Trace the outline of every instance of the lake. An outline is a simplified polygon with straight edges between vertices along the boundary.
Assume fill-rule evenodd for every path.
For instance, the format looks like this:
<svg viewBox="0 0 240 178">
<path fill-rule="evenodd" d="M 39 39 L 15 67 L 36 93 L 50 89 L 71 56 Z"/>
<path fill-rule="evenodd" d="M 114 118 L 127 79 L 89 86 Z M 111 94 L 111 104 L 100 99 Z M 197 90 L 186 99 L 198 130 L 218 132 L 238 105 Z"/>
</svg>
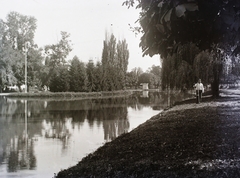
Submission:
<svg viewBox="0 0 240 178">
<path fill-rule="evenodd" d="M 120 135 L 129 132 L 176 101 L 189 97 L 191 95 L 180 95 L 176 96 L 158 92 L 151 92 L 146 91 L 134 93 L 131 97 L 122 97 L 102 99 L 75 99 L 68 100 L 54 99 L 33 99 L 11 98 L 3 96 L 0 97 L 1 112 L 0 117 L 0 177 L 12 178 L 17 177 L 42 178 L 53 177 L 53 175 L 61 170 L 77 164 L 81 159 L 101 146 L 105 143 L 113 140 Z"/>
</svg>

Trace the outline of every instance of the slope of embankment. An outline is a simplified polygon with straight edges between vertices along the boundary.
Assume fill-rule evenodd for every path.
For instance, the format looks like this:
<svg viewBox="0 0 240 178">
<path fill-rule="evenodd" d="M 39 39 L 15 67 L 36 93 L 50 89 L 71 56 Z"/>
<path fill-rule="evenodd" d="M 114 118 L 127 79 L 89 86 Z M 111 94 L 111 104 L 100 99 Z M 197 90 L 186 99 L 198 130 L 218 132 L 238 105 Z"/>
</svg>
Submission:
<svg viewBox="0 0 240 178">
<path fill-rule="evenodd" d="M 87 156 L 75 166 L 57 173 L 58 178 L 96 177 L 147 177 L 145 178 L 154 177 L 180 177 L 184 178 L 189 177 L 240 177 L 240 98 L 239 91 L 227 90 L 222 92 L 221 97 L 217 99 L 213 99 L 208 97 L 204 98 L 202 103 L 198 104 L 190 100 L 179 104 L 153 117 L 129 133 L 123 135 L 101 147 L 93 153 Z"/>
</svg>

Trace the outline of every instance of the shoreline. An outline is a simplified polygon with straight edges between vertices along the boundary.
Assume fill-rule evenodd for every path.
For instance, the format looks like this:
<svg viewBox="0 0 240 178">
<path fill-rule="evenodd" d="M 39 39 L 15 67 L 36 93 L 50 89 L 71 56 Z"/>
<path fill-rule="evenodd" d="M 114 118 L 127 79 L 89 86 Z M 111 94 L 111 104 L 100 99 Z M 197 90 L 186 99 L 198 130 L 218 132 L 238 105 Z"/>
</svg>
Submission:
<svg viewBox="0 0 240 178">
<path fill-rule="evenodd" d="M 154 116 L 130 132 L 120 136 L 111 142 L 104 145 L 91 154 L 82 159 L 78 164 L 70 168 L 61 171 L 57 174 L 57 178 L 70 177 L 200 177 L 220 177 L 226 173 L 233 177 L 240 174 L 240 161 L 235 157 L 240 158 L 240 152 L 238 148 L 240 148 L 240 143 L 236 142 L 240 136 L 240 123 L 238 117 L 240 113 L 239 93 L 224 92 L 223 97 L 216 99 L 208 97 L 203 98 L 203 102 L 199 104 L 195 104 L 193 100 L 182 102 Z M 239 146 L 234 149 L 231 148 L 233 143 Z"/>
<path fill-rule="evenodd" d="M 28 93 L 19 93 L 21 92 L 15 93 L 0 93 L 0 96 L 11 98 L 16 98 L 35 99 L 52 99 L 56 100 L 56 99 L 60 100 L 65 99 L 91 99 L 95 98 L 97 99 L 101 98 L 118 97 L 122 97 L 132 95 L 133 91 L 123 90 L 118 90 L 120 91 L 116 91 L 92 92 L 55 92 L 57 93 L 50 92 L 46 92 Z"/>
<path fill-rule="evenodd" d="M 45 92 L 25 93 L 21 92 L 5 93 L 0 93 L 0 97 L 4 97 L 12 99 L 20 99 L 18 98 L 29 100 L 42 100 L 40 99 L 48 100 L 61 101 L 70 100 L 74 100 L 95 99 L 105 99 L 112 98 L 127 97 L 134 96 L 135 93 L 141 92 L 151 92 L 168 93 L 168 91 L 161 91 L 157 89 L 142 90 L 138 89 L 132 89 L 130 90 L 122 90 L 112 91 L 92 92 Z M 184 93 L 188 95 L 185 99 L 193 98 L 192 90 L 188 90 L 190 91 Z M 171 91 L 171 94 L 176 95 L 180 94 L 184 94 L 183 92 L 177 90 L 175 91 Z M 178 102 L 182 100 L 177 100 Z"/>
</svg>

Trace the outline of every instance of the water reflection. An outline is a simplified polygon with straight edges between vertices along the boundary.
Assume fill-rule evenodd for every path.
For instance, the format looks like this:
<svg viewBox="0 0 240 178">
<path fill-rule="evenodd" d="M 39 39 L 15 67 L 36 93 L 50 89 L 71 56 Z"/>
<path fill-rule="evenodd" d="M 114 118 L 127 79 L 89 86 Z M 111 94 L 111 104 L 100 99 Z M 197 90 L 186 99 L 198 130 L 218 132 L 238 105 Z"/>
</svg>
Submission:
<svg viewBox="0 0 240 178">
<path fill-rule="evenodd" d="M 45 137 L 54 138 L 70 137 L 68 125 L 72 126 L 73 130 L 75 127 L 80 128 L 87 119 L 89 127 L 93 128 L 95 122 L 99 128 L 103 124 L 104 134 L 104 139 L 107 141 L 112 140 L 119 135 L 128 131 L 129 127 L 127 116 L 128 113 L 126 99 L 124 98 L 118 98 L 114 99 L 96 100 L 91 100 L 77 101 L 79 100 L 69 102 L 63 101 L 53 102 L 55 101 L 48 102 L 46 109 L 49 111 L 45 113 L 44 119 Z"/>
<path fill-rule="evenodd" d="M 169 105 L 169 100 L 181 100 L 184 96 L 183 95 L 173 96 L 165 93 L 153 92 L 145 92 L 137 93 L 127 98 L 96 99 L 80 100 L 61 100 L 57 101 L 51 100 L 23 100 L 0 97 L 0 175 L 9 172 L 17 172 L 20 170 L 35 170 L 36 175 L 42 172 L 50 171 L 62 169 L 77 163 L 81 158 L 101 145 L 105 142 L 110 141 L 122 134 L 130 131 L 131 125 L 138 125 L 145 121 L 158 112 Z M 46 165 L 55 165 L 54 169 Z M 5 164 L 6 170 L 3 170 Z M 53 175 L 54 171 L 49 174 Z M 142 116 L 145 120 L 141 120 Z"/>
<path fill-rule="evenodd" d="M 8 166 L 7 169 L 8 172 L 16 172 L 17 170 L 32 169 L 36 168 L 36 159 L 33 148 L 33 141 L 28 139 L 27 120 L 27 101 L 22 101 L 10 100 L 2 99 L 1 97 L 1 107 L 2 109 L 0 117 L 0 146 L 1 144 L 0 151 L 0 159 L 1 163 L 6 162 Z M 17 113 L 19 109 L 24 109 L 24 115 L 19 116 Z M 16 120 L 19 119 L 19 121 Z"/>
<path fill-rule="evenodd" d="M 192 98 L 193 95 L 190 93 L 184 92 L 186 93 L 180 92 L 175 92 L 168 90 L 170 91 L 162 92 L 153 92 L 145 91 L 135 92 L 135 93 L 132 97 L 132 102 L 129 103 L 129 105 L 133 108 L 140 110 L 144 107 L 147 106 L 149 106 L 153 108 L 151 109 L 158 110 L 159 110 L 167 108 L 173 105 L 177 101 L 182 101 L 183 99 Z"/>
<path fill-rule="evenodd" d="M 5 153 L 7 158 L 8 172 L 15 172 L 18 170 L 30 169 L 29 170 L 36 168 L 36 158 L 34 154 L 33 147 L 33 141 L 31 140 L 25 140 L 21 138 L 16 137 L 10 140 L 10 144 L 6 147 Z"/>
</svg>

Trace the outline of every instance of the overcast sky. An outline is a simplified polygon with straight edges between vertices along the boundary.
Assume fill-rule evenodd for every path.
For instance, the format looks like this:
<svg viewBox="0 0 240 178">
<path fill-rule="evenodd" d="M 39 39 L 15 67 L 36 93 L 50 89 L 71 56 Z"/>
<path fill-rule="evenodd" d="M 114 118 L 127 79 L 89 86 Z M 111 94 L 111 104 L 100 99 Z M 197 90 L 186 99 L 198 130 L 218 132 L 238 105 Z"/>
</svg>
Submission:
<svg viewBox="0 0 240 178">
<path fill-rule="evenodd" d="M 74 55 L 78 56 L 81 61 L 86 62 L 90 59 L 93 59 L 94 61 L 101 60 L 104 39 L 106 31 L 109 33 L 113 33 L 117 40 L 121 40 L 125 38 L 128 44 L 130 54 L 128 70 L 129 71 L 135 67 L 140 67 L 145 71 L 153 65 L 160 65 L 159 55 L 157 55 L 151 58 L 149 57 L 142 57 L 142 53 L 139 47 L 140 35 L 136 36 L 130 29 L 129 24 L 132 26 L 136 26 L 135 22 L 138 18 L 139 12 L 134 8 L 127 9 L 127 7 L 122 5 L 123 0 L 0 0 L 0 18 L 5 21 L 8 13 L 12 11 L 16 11 L 23 15 L 34 16 L 37 20 L 37 28 L 34 39 L 38 46 L 42 47 L 49 44 L 56 44 L 61 37 L 60 31 L 65 31 L 70 33 L 73 46 L 73 50 L 67 59 L 71 59 Z"/>
</svg>

